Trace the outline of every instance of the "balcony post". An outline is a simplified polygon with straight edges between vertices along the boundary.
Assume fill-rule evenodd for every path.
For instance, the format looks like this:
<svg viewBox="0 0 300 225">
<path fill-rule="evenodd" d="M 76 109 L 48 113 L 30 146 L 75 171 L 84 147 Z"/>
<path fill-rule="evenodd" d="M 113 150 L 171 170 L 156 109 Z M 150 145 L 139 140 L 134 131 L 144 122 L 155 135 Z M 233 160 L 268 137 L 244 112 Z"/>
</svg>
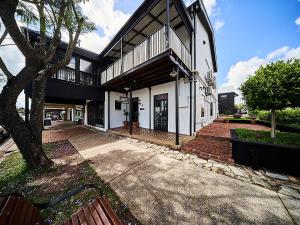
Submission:
<svg viewBox="0 0 300 225">
<path fill-rule="evenodd" d="M 131 136 L 132 134 L 132 87 L 130 83 L 129 88 L 129 132 Z"/>
<path fill-rule="evenodd" d="M 80 59 L 77 55 L 75 58 L 75 83 L 80 83 Z"/>
<path fill-rule="evenodd" d="M 179 145 L 179 99 L 178 92 L 179 94 L 178 90 L 179 74 L 179 68 L 177 68 L 177 71 L 175 81 L 175 120 L 176 136 L 176 140 L 175 144 L 178 145 Z"/>
<path fill-rule="evenodd" d="M 120 74 L 124 73 L 123 72 L 123 66 L 124 62 L 123 57 L 123 36 L 122 36 L 120 41 L 121 43 L 120 42 L 121 47 L 120 47 L 121 61 L 121 69 Z"/>
<path fill-rule="evenodd" d="M 165 34 L 166 32 L 166 48 L 169 49 L 170 47 L 170 0 L 166 0 L 166 26 L 165 30 L 166 28 Z"/>
</svg>

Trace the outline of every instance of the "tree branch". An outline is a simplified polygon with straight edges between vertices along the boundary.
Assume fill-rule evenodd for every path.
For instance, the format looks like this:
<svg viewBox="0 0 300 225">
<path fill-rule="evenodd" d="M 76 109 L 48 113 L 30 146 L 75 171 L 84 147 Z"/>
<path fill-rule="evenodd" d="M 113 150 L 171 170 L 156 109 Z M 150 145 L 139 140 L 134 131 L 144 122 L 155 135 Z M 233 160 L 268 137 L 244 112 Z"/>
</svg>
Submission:
<svg viewBox="0 0 300 225">
<path fill-rule="evenodd" d="M 6 37 L 8 33 L 8 31 L 6 28 L 0 39 L 0 46 Z"/>
<path fill-rule="evenodd" d="M 0 15 L 3 23 L 14 42 L 25 57 L 38 60 L 37 50 L 32 47 L 28 42 L 26 38 L 24 37 L 19 29 L 19 28 L 15 19 L 15 15 L 14 14 L 16 10 L 17 4 L 18 3 L 14 4 L 13 5 L 11 0 L 5 0 L 1 2 L 1 4 Z"/>
<path fill-rule="evenodd" d="M 14 77 L 12 74 L 7 68 L 4 62 L 0 56 L 0 68 L 3 72 L 7 78 L 8 80 Z"/>
</svg>

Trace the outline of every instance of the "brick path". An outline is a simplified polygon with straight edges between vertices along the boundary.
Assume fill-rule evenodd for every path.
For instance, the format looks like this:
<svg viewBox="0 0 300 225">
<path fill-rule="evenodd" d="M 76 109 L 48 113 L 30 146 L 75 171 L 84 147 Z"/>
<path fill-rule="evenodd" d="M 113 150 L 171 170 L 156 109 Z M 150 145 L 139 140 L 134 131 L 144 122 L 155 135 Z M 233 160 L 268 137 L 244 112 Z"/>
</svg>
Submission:
<svg viewBox="0 0 300 225">
<path fill-rule="evenodd" d="M 43 131 L 43 143 L 57 142 L 58 141 L 69 139 L 70 137 L 79 136 L 90 134 L 92 134 L 95 132 L 84 127 L 82 126 L 75 126 L 66 129 L 58 130 L 47 130 Z"/>
<path fill-rule="evenodd" d="M 234 162 L 232 158 L 232 146 L 230 142 L 230 129 L 234 129 L 241 128 L 257 130 L 267 130 L 271 129 L 260 125 L 245 124 L 229 123 L 223 123 L 215 122 L 210 125 L 201 129 L 197 133 L 197 138 L 181 147 L 181 150 L 195 154 L 202 158 L 207 159 L 211 159 L 222 162 L 233 164 Z"/>
</svg>

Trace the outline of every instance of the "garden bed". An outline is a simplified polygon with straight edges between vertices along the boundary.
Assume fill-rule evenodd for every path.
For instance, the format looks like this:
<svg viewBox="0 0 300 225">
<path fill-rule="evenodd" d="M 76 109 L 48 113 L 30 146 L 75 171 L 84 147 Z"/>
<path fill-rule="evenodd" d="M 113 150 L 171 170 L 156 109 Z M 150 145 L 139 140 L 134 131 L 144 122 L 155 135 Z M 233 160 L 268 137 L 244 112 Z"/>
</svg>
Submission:
<svg viewBox="0 0 300 225">
<path fill-rule="evenodd" d="M 257 131 L 242 129 L 237 129 L 231 131 L 232 153 L 235 163 L 250 166 L 254 169 L 260 169 L 264 168 L 288 174 L 294 175 L 300 177 L 300 165 L 299 161 L 300 157 L 300 134 L 296 133 L 290 133 L 278 132 L 276 140 L 270 139 L 270 131 Z"/>
<path fill-rule="evenodd" d="M 42 203 L 59 196 L 81 185 L 85 184 L 92 183 L 100 187 L 104 193 L 109 199 L 110 203 L 124 224 L 140 224 L 130 212 L 126 206 L 122 203 L 112 189 L 101 180 L 97 175 L 94 169 L 85 161 L 71 144 L 67 140 L 44 145 L 47 155 L 55 162 L 55 166 L 48 170 L 40 171 L 29 170 L 21 155 L 18 151 L 8 155 L 4 155 L 4 159 L 0 164 L 0 194 L 7 195 L 14 193 L 20 193 L 28 200 L 35 203 Z M 87 189 L 55 206 L 41 211 L 46 224 L 60 224 L 64 219 L 69 218 L 72 214 L 92 200 L 99 196 L 98 192 L 92 189 Z"/>
</svg>

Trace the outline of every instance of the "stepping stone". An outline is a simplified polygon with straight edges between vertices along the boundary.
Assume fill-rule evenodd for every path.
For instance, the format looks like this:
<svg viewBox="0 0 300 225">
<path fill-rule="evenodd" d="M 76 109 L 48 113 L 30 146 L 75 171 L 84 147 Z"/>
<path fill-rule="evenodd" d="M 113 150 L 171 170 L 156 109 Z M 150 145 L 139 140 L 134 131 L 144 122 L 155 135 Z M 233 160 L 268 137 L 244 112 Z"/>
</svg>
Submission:
<svg viewBox="0 0 300 225">
<path fill-rule="evenodd" d="M 278 195 L 283 202 L 288 211 L 294 220 L 296 224 L 300 224 L 300 203 L 299 199 L 296 199 L 285 195 L 279 194 Z"/>
<path fill-rule="evenodd" d="M 288 180 L 288 176 L 281 174 L 270 172 L 267 171 L 266 174 L 268 176 L 275 179 L 286 180 Z"/>
<path fill-rule="evenodd" d="M 300 200 L 300 193 L 295 189 L 288 186 L 282 185 L 280 188 L 279 193 L 282 194 L 287 195 L 291 197 L 296 198 Z"/>
<path fill-rule="evenodd" d="M 271 185 L 262 179 L 262 177 L 258 176 L 252 176 L 252 180 L 254 184 L 262 186 L 269 189 L 272 189 Z"/>
<path fill-rule="evenodd" d="M 248 178 L 249 177 L 246 171 L 241 168 L 234 166 L 229 166 L 229 167 L 233 173 L 237 176 L 244 177 Z"/>
</svg>

